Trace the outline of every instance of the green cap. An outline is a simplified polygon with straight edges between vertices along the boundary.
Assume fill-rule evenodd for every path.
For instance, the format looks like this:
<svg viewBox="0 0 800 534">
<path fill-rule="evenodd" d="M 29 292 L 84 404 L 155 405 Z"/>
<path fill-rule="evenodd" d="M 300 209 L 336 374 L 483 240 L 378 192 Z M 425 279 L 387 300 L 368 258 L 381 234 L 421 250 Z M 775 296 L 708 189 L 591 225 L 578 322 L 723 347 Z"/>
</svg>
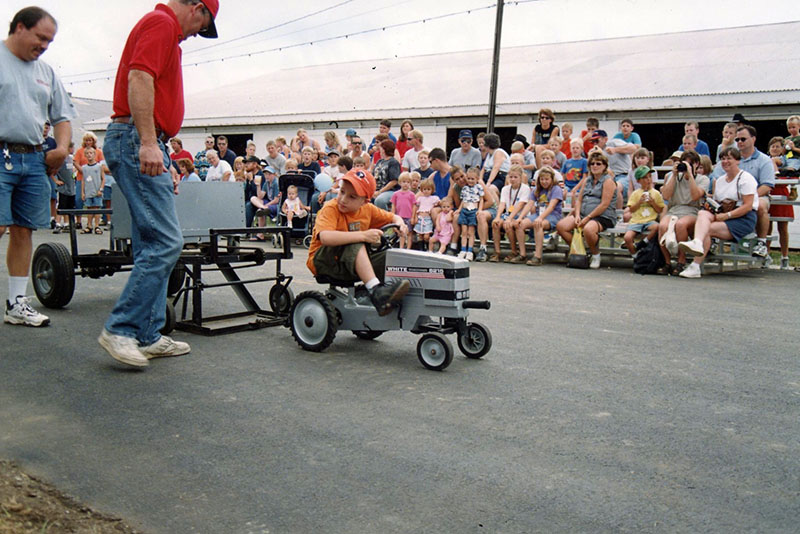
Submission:
<svg viewBox="0 0 800 534">
<path fill-rule="evenodd" d="M 636 180 L 640 180 L 645 177 L 653 171 L 653 169 L 643 165 L 644 166 L 639 166 L 634 172 L 634 176 Z"/>
</svg>

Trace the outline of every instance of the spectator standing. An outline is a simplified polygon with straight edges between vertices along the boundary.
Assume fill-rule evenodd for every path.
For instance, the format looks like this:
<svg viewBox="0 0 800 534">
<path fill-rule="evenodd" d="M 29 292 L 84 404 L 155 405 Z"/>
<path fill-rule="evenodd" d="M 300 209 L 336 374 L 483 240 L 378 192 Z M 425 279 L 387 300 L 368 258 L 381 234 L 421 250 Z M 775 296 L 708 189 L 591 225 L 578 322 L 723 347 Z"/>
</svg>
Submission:
<svg viewBox="0 0 800 534">
<path fill-rule="evenodd" d="M 403 157 L 401 166 L 403 171 L 416 171 L 420 166 L 418 155 L 421 151 L 426 150 L 423 144 L 424 136 L 419 130 L 413 130 L 409 133 L 408 140 L 410 147 Z"/>
<path fill-rule="evenodd" d="M 400 185 L 400 190 L 393 192 L 391 199 L 391 213 L 399 215 L 404 221 L 409 228 L 411 228 L 415 205 L 417 198 L 415 193 L 410 189 L 411 183 L 411 178 L 408 172 L 399 174 L 398 182 Z M 410 248 L 412 240 L 410 232 L 407 236 L 400 236 L 399 248 Z"/>
<path fill-rule="evenodd" d="M 630 170 L 632 162 L 632 154 L 637 150 L 637 146 L 619 139 L 613 139 L 609 140 L 607 134 L 604 130 L 597 130 L 592 133 L 592 138 L 596 143 L 596 148 L 602 151 L 604 155 L 608 158 L 609 168 L 617 185 L 617 202 L 616 209 L 623 209 L 623 205 L 628 195 L 628 174 Z"/>
<path fill-rule="evenodd" d="M 789 270 L 789 233 L 788 229 L 789 221 L 794 220 L 794 207 L 791 205 L 782 205 L 778 204 L 770 207 L 769 213 L 771 217 L 781 217 L 789 220 L 777 221 L 777 225 L 781 255 L 780 264 L 781 270 Z M 788 143 L 783 137 L 774 137 L 770 139 L 769 148 L 769 153 L 778 168 L 786 168 L 785 147 Z M 771 194 L 787 197 L 791 194 L 787 185 L 776 185 Z M 772 222 L 770 222 L 770 226 L 767 234 L 772 235 Z"/>
<path fill-rule="evenodd" d="M 170 141 L 170 145 L 172 150 L 170 157 L 176 170 L 177 170 L 177 161 L 180 159 L 192 159 L 191 153 L 187 150 L 183 148 L 183 144 L 181 139 L 177 137 L 173 137 Z"/>
<path fill-rule="evenodd" d="M 458 166 L 465 170 L 471 167 L 480 167 L 482 159 L 480 152 L 477 148 L 473 147 L 473 135 L 471 130 L 464 129 L 459 131 L 459 141 L 460 147 L 452 150 L 448 162 L 450 166 Z"/>
<path fill-rule="evenodd" d="M 279 148 L 275 140 L 270 140 L 266 143 L 267 155 L 264 159 L 267 165 L 276 169 L 278 175 L 284 174 L 286 162 L 287 161 L 286 157 L 279 152 Z"/>
<path fill-rule="evenodd" d="M 537 152 L 547 147 L 551 137 L 559 135 L 559 129 L 555 122 L 555 116 L 551 109 L 545 108 L 541 108 L 538 114 L 538 123 L 534 128 L 532 136 L 533 143 Z"/>
<path fill-rule="evenodd" d="M 82 146 L 78 148 L 74 155 L 74 165 L 76 172 L 76 191 L 80 191 L 83 178 L 82 167 L 88 163 L 85 153 L 86 148 L 91 147 L 95 149 L 97 161 L 104 161 L 103 151 L 98 147 L 98 140 L 95 134 L 91 132 L 86 132 L 82 138 Z M 83 209 L 83 203 L 80 194 L 76 194 L 75 209 Z M 82 222 L 82 217 L 77 217 L 77 228 L 81 228 Z"/>
<path fill-rule="evenodd" d="M 234 164 L 237 154 L 233 150 L 229 149 L 229 145 L 227 137 L 223 135 L 217 136 L 217 149 L 219 158 L 224 161 L 228 163 L 232 168 Z"/>
<path fill-rule="evenodd" d="M 693 135 L 697 140 L 696 152 L 701 155 L 711 156 L 709 148 L 706 142 L 701 140 L 699 136 L 700 129 L 698 121 L 689 121 L 685 123 L 684 130 L 685 135 Z M 678 151 L 684 151 L 682 146 L 678 148 Z"/>
<path fill-rule="evenodd" d="M 201 181 L 205 181 L 207 172 L 209 165 L 206 154 L 208 150 L 214 150 L 214 140 L 213 136 L 207 136 L 205 139 L 205 147 L 196 153 L 194 159 L 194 166 Z"/>
<path fill-rule="evenodd" d="M 165 322 L 167 281 L 182 249 L 183 239 L 175 208 L 174 189 L 177 173 L 171 174 L 165 163 L 170 162 L 163 142 L 180 130 L 184 110 L 179 42 L 197 34 L 212 38 L 217 36 L 214 20 L 219 7 L 217 0 L 169 0 L 168 4 L 159 4 L 135 25 L 123 50 L 115 83 L 112 122 L 108 127 L 105 140 L 111 171 L 126 198 L 131 213 L 134 265 L 125 287 L 107 321 L 98 341 L 116 360 L 129 365 L 141 367 L 149 365 L 149 359 L 164 356 L 178 356 L 191 351 L 187 343 L 173 341 L 159 332 Z"/>
<path fill-rule="evenodd" d="M 73 157 L 74 149 L 74 143 L 70 141 L 69 146 L 69 153 L 57 174 L 52 177 L 57 187 L 58 195 L 58 207 L 62 209 L 74 209 L 75 205 L 75 194 L 74 161 Z M 60 233 L 68 223 L 68 216 L 59 214 L 54 233 Z"/>
<path fill-rule="evenodd" d="M 564 179 L 564 184 L 568 192 L 576 188 L 581 181 L 588 173 L 588 160 L 582 156 L 583 152 L 583 143 L 578 139 L 573 139 L 571 145 L 571 158 L 565 162 L 561 169 L 561 173 Z"/>
<path fill-rule="evenodd" d="M 725 124 L 722 131 L 722 142 L 718 146 L 716 152 L 715 163 L 719 162 L 721 151 L 726 148 L 732 148 L 736 146 L 734 140 L 736 131 L 739 125 L 735 122 L 730 122 Z"/>
<path fill-rule="evenodd" d="M 77 116 L 67 92 L 51 67 L 39 59 L 53 40 L 57 31 L 57 23 L 49 13 L 39 7 L 28 7 L 17 12 L 11 22 L 8 37 L 0 47 L 0 109 L 3 119 L 0 123 L 0 147 L 3 151 L 3 163 L 0 170 L 0 237 L 9 229 L 9 240 L 7 257 L 8 275 L 8 291 L 4 315 L 4 323 L 39 327 L 49 324 L 49 318 L 32 309 L 26 296 L 32 252 L 32 233 L 34 229 L 49 227 L 50 176 L 59 170 L 67 156 L 71 130 L 71 120 Z M 57 147 L 44 154 L 42 144 L 42 126 L 48 119 L 53 125 Z"/>
<path fill-rule="evenodd" d="M 400 135 L 396 144 L 396 147 L 399 153 L 401 160 L 400 158 L 400 162 L 405 155 L 405 154 L 411 147 L 408 142 L 408 136 L 414 128 L 413 123 L 409 120 L 404 120 L 401 124 L 400 131 Z"/>
</svg>

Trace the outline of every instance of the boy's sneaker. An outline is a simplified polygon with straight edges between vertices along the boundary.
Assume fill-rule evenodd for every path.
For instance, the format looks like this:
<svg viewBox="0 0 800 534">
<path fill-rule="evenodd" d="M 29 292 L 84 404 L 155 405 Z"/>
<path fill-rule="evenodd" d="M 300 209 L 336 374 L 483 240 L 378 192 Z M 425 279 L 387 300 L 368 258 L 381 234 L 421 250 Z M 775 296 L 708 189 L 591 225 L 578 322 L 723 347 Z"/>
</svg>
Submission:
<svg viewBox="0 0 800 534">
<path fill-rule="evenodd" d="M 50 221 L 50 227 L 51 229 L 55 229 L 57 225 L 56 220 L 53 218 L 51 218 Z"/>
<path fill-rule="evenodd" d="M 38 327 L 49 325 L 49 318 L 33 309 L 29 304 L 30 298 L 22 296 L 17 296 L 14 303 L 10 305 L 6 300 L 6 307 L 4 315 L 4 322 L 11 324 Z"/>
<path fill-rule="evenodd" d="M 149 365 L 148 359 L 140 350 L 136 339 L 124 336 L 112 334 L 104 329 L 98 338 L 99 344 L 116 360 L 124 364 L 137 367 L 145 367 Z"/>
<path fill-rule="evenodd" d="M 697 239 L 692 239 L 692 240 L 679 243 L 679 249 L 684 251 L 686 253 L 695 256 L 702 256 L 704 251 L 701 241 Z"/>
<path fill-rule="evenodd" d="M 643 249 L 648 243 L 643 239 L 635 243 L 634 247 L 637 252 Z"/>
<path fill-rule="evenodd" d="M 62 232 L 63 228 L 64 227 L 60 224 L 56 224 L 55 228 L 54 228 L 52 233 L 55 234 L 59 234 Z"/>
<path fill-rule="evenodd" d="M 768 255 L 763 259 L 761 267 L 762 269 L 766 269 L 770 267 L 774 262 L 774 261 L 770 255 Z"/>
<path fill-rule="evenodd" d="M 601 264 L 601 256 L 598 252 L 598 254 L 593 254 L 591 257 L 589 268 L 592 269 L 599 269 Z"/>
<path fill-rule="evenodd" d="M 474 257 L 473 252 L 470 251 L 466 253 L 465 259 L 468 261 L 473 261 L 474 259 Z"/>
<path fill-rule="evenodd" d="M 780 261 L 780 269 L 783 270 L 789 270 L 790 267 L 789 262 L 789 258 L 787 257 L 782 257 Z"/>
<path fill-rule="evenodd" d="M 411 284 L 407 280 L 403 280 L 388 284 L 382 283 L 372 289 L 370 296 L 372 303 L 380 316 L 384 316 L 390 313 L 403 298 L 407 294 Z"/>
<path fill-rule="evenodd" d="M 763 258 L 768 256 L 768 250 L 765 241 L 758 240 L 753 247 L 751 253 L 752 256 L 762 257 Z"/>
<path fill-rule="evenodd" d="M 487 255 L 487 251 L 484 249 L 479 249 L 477 253 L 475 255 L 475 261 L 478 262 L 486 262 L 488 258 Z"/>
<path fill-rule="evenodd" d="M 188 343 L 173 340 L 172 338 L 163 335 L 154 343 L 145 347 L 140 347 L 140 351 L 148 360 L 153 358 L 177 356 L 183 355 L 189 353 L 191 349 Z"/>
<path fill-rule="evenodd" d="M 467 252 L 466 251 L 462 251 L 458 253 L 457 257 L 460 259 L 465 259 L 467 254 Z"/>
<path fill-rule="evenodd" d="M 701 269 L 699 264 L 695 262 L 692 262 L 683 270 L 679 273 L 679 277 L 688 278 L 701 278 Z"/>
</svg>

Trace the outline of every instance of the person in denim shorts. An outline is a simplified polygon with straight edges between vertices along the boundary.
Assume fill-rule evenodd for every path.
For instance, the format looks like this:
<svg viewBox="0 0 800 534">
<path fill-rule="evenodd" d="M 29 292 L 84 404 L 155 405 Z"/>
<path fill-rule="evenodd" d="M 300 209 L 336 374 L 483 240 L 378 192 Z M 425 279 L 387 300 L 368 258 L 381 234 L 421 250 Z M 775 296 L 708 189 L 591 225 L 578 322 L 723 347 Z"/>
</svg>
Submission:
<svg viewBox="0 0 800 534">
<path fill-rule="evenodd" d="M 0 237 L 9 229 L 7 261 L 9 276 L 4 318 L 5 323 L 30 326 L 43 326 L 49 324 L 49 318 L 33 309 L 26 296 L 32 252 L 32 230 L 50 226 L 51 175 L 58 171 L 66 157 L 71 136 L 71 120 L 77 116 L 68 94 L 50 66 L 38 59 L 53 40 L 57 30 L 57 23 L 49 13 L 39 7 L 28 7 L 17 12 L 10 24 L 9 35 L 0 47 L 0 153 Z M 56 146 L 45 153 L 43 127 L 47 120 L 53 127 Z"/>
<path fill-rule="evenodd" d="M 212 38 L 217 36 L 214 20 L 219 8 L 218 0 L 171 0 L 166 4 L 159 4 L 136 24 L 129 36 L 121 57 L 114 90 L 112 122 L 108 126 L 104 144 L 106 161 L 119 188 L 126 198 L 131 214 L 131 242 L 134 258 L 134 266 L 124 289 L 106 322 L 98 342 L 116 360 L 127 365 L 145 367 L 152 358 L 183 355 L 190 351 L 189 345 L 161 335 L 160 330 L 165 323 L 168 278 L 181 253 L 183 241 L 175 206 L 174 189 L 178 176 L 173 169 L 164 143 L 180 131 L 184 112 L 180 42 L 195 35 Z"/>
</svg>

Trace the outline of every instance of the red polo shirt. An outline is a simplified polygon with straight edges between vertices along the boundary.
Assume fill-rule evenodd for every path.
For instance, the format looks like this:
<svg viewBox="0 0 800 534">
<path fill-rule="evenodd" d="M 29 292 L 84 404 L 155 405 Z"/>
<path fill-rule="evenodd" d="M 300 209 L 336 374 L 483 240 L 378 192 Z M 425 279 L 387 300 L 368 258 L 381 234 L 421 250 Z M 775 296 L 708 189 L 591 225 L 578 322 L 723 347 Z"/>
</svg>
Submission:
<svg viewBox="0 0 800 534">
<path fill-rule="evenodd" d="M 183 87 L 181 64 L 182 52 L 179 44 L 183 38 L 182 31 L 174 12 L 165 4 L 158 4 L 153 11 L 144 16 L 131 31 L 123 52 L 116 77 L 113 101 L 113 117 L 131 115 L 128 99 L 128 77 L 130 70 L 138 70 L 150 74 L 154 80 L 155 93 L 154 116 L 156 126 L 170 136 L 176 135 L 182 124 L 184 112 Z"/>
</svg>

